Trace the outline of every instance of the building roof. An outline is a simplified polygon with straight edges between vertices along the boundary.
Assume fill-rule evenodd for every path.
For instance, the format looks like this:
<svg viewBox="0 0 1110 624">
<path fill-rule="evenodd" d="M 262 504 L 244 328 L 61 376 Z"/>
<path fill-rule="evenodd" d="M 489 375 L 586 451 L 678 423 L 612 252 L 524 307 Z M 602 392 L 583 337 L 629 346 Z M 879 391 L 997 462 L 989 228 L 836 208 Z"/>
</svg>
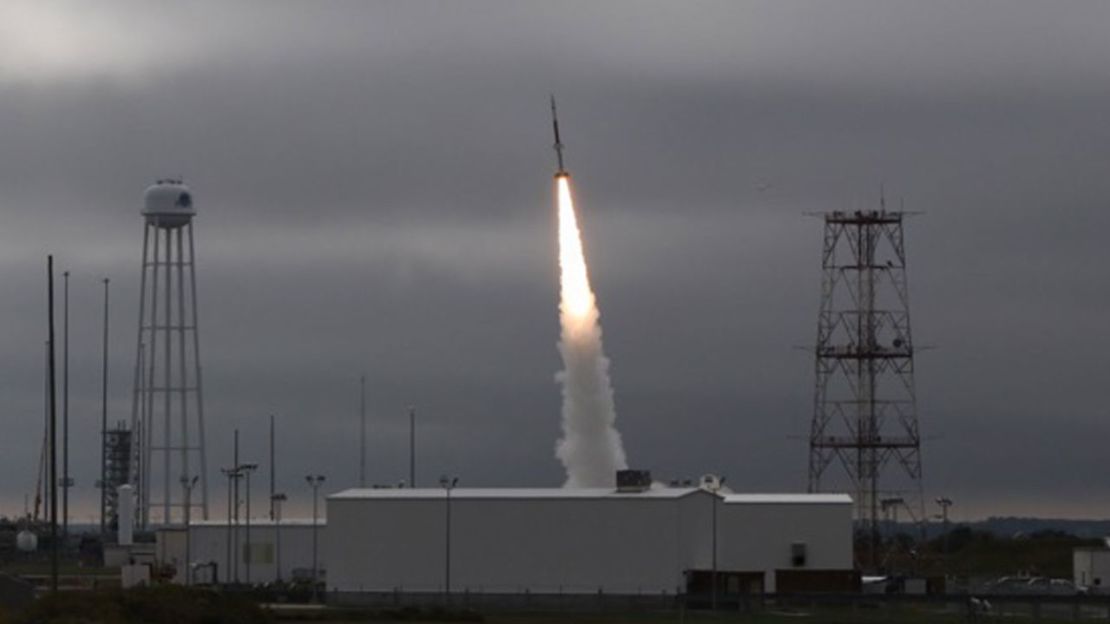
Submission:
<svg viewBox="0 0 1110 624">
<path fill-rule="evenodd" d="M 459 488 L 452 489 L 452 499 L 645 499 L 673 499 L 704 491 L 699 488 L 654 488 L 643 491 L 631 492 L 619 492 L 613 488 Z M 389 488 L 363 489 L 353 488 L 329 495 L 327 500 L 383 500 L 442 499 L 446 496 L 444 488 Z"/>
<path fill-rule="evenodd" d="M 280 522 L 281 527 L 310 527 L 314 524 L 312 518 L 282 518 Z M 205 527 L 227 527 L 229 522 L 225 519 L 195 520 L 190 521 L 190 526 Z M 273 527 L 276 523 L 268 518 L 252 518 L 250 521 L 251 528 L 258 528 Z M 326 526 L 326 521 L 321 514 L 316 524 L 321 527 Z M 242 528 L 246 528 L 246 518 L 240 518 L 238 526 Z M 174 525 L 168 528 L 177 528 L 184 529 L 184 525 Z"/>
<path fill-rule="evenodd" d="M 853 500 L 850 495 L 841 493 L 791 494 L 728 494 L 723 497 L 725 504 L 852 504 Z"/>
<path fill-rule="evenodd" d="M 452 490 L 452 498 L 477 500 L 534 499 L 592 499 L 632 500 L 655 499 L 675 499 L 698 493 L 708 493 L 708 491 L 697 487 L 656 487 L 644 491 L 632 492 L 620 492 L 612 488 L 456 488 Z M 727 504 L 852 504 L 852 498 L 846 494 L 739 494 L 722 494 L 722 500 Z M 362 489 L 354 488 L 328 495 L 328 500 L 401 500 L 442 499 L 446 496 L 443 488 L 388 488 Z"/>
</svg>

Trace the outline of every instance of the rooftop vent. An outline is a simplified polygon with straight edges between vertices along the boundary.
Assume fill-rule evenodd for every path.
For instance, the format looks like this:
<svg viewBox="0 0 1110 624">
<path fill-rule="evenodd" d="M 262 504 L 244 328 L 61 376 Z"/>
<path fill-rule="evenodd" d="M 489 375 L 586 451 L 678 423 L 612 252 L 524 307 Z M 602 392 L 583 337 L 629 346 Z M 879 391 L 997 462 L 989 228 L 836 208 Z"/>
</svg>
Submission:
<svg viewBox="0 0 1110 624">
<path fill-rule="evenodd" d="M 616 475 L 617 491 L 621 493 L 634 493 L 647 491 L 651 486 L 652 481 L 650 471 L 646 470 L 625 469 L 617 471 Z"/>
</svg>

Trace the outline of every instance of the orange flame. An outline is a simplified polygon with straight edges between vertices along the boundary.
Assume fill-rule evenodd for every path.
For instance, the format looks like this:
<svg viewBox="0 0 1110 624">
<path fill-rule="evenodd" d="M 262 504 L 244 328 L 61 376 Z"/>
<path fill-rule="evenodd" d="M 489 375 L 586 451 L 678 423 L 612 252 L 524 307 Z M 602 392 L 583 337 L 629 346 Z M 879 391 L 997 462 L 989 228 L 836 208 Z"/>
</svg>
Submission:
<svg viewBox="0 0 1110 624">
<path fill-rule="evenodd" d="M 587 317 L 595 305 L 595 297 L 590 287 L 581 239 L 569 185 L 568 175 L 556 176 L 557 186 L 559 229 L 559 263 L 561 271 L 560 283 L 561 293 L 561 311 L 570 318 L 581 319 Z"/>
</svg>

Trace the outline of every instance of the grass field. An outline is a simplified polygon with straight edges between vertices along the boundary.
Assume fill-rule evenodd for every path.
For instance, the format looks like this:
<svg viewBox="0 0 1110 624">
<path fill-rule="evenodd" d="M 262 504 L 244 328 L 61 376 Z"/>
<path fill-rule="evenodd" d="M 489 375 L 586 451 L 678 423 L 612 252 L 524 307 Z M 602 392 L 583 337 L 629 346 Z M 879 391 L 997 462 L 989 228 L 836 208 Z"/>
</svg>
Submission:
<svg viewBox="0 0 1110 624">
<path fill-rule="evenodd" d="M 880 608 L 821 607 L 814 609 L 771 609 L 758 613 L 712 613 L 702 612 L 581 614 L 523 613 L 463 614 L 423 613 L 412 611 L 407 613 L 362 611 L 349 613 L 347 617 L 333 609 L 301 613 L 291 618 L 277 616 L 278 621 L 310 621 L 319 624 L 350 624 L 370 622 L 408 624 L 441 624 L 445 622 L 472 621 L 488 624 L 787 624 L 880 624 L 884 623 L 905 624 L 964 624 L 968 622 L 1051 623 L 1073 622 L 1070 612 L 1062 612 L 1056 617 L 1046 612 L 1041 619 L 1034 619 L 1031 614 L 1022 615 L 1014 614 L 970 617 L 964 610 L 939 606 L 887 605 Z"/>
</svg>

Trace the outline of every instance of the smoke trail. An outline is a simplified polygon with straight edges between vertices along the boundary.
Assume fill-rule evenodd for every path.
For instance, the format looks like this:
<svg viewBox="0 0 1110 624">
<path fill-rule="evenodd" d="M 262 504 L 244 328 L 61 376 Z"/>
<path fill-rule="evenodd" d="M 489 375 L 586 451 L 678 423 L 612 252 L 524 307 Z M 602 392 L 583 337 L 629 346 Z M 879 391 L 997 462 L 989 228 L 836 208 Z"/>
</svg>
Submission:
<svg viewBox="0 0 1110 624">
<path fill-rule="evenodd" d="M 594 294 L 590 287 L 580 234 L 570 192 L 568 174 L 556 175 L 559 225 L 559 239 L 561 340 L 559 346 L 565 368 L 555 378 L 562 386 L 562 420 L 563 438 L 557 442 L 556 453 L 567 471 L 566 487 L 614 487 L 616 470 L 626 468 L 626 459 L 619 432 L 613 427 L 616 417 L 608 369 L 609 363 L 603 352 L 599 315 Z"/>
</svg>

